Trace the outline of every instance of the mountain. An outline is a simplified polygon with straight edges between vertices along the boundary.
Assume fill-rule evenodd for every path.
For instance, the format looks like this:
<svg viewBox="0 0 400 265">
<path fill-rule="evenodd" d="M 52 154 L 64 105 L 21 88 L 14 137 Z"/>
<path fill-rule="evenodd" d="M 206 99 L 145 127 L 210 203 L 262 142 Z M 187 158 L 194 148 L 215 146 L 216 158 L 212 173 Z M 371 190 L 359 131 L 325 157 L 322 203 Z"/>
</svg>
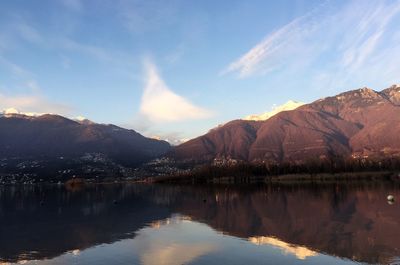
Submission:
<svg viewBox="0 0 400 265">
<path fill-rule="evenodd" d="M 284 111 L 293 110 L 303 105 L 304 105 L 304 103 L 291 100 L 289 100 L 289 101 L 282 105 L 274 107 L 271 111 L 256 115 L 250 115 L 245 117 L 244 120 L 264 121 L 270 118 L 280 112 Z"/>
<path fill-rule="evenodd" d="M 76 158 L 84 155 L 88 153 L 98 153 L 118 163 L 125 165 L 135 165 L 149 160 L 155 157 L 162 155 L 170 149 L 170 145 L 166 142 L 147 138 L 134 131 L 121 128 L 114 125 L 97 124 L 86 120 L 80 121 L 76 121 L 57 115 L 48 114 L 37 116 L 30 116 L 14 113 L 4 113 L 0 118 L 0 158 L 4 158 L 39 159 L 44 158 L 48 159 L 61 157 L 72 158 Z"/>
<path fill-rule="evenodd" d="M 175 148 L 173 154 L 174 158 L 201 161 L 209 161 L 215 158 L 230 158 L 248 161 L 299 162 L 317 158 L 342 157 L 376 157 L 400 155 L 400 86 L 395 85 L 380 92 L 365 88 L 350 91 L 331 97 L 324 98 L 289 111 L 282 111 L 265 120 L 254 121 L 250 120 L 235 120 L 213 130 L 204 135 L 189 141 Z"/>
</svg>

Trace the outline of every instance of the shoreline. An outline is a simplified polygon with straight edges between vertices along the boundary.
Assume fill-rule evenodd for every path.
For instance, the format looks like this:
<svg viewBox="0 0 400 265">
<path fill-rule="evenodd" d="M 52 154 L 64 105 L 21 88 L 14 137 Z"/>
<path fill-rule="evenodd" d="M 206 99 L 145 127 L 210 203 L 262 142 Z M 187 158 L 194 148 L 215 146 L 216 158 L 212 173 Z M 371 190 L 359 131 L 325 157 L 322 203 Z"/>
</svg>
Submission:
<svg viewBox="0 0 400 265">
<path fill-rule="evenodd" d="M 293 174 L 271 175 L 250 175 L 246 174 L 210 177 L 205 177 L 193 174 L 177 175 L 168 175 L 147 177 L 140 179 L 134 179 L 92 182 L 88 182 L 83 178 L 79 178 L 74 181 L 68 181 L 61 183 L 55 183 L 47 182 L 23 184 L 21 183 L 14 183 L 0 184 L 0 187 L 13 186 L 54 186 L 74 188 L 78 188 L 83 186 L 102 185 L 142 184 L 194 184 L 227 185 L 258 184 L 291 183 L 295 184 L 330 183 L 352 182 L 363 181 L 369 181 L 374 182 L 387 181 L 400 182 L 400 172 L 396 171 L 364 171 L 359 172 L 327 173 L 307 173 Z"/>
<path fill-rule="evenodd" d="M 149 183 L 182 184 L 229 184 L 233 185 L 238 184 L 252 184 L 285 183 L 293 182 L 294 183 L 315 183 L 322 182 L 320 183 L 358 181 L 400 181 L 400 173 L 389 171 L 371 171 L 367 172 L 354 172 L 332 173 L 318 173 L 286 174 L 280 175 L 258 176 L 253 175 L 231 176 L 222 176 L 207 178 L 208 177 L 200 178 L 195 176 L 185 175 L 178 175 L 150 177 L 140 182 Z"/>
</svg>

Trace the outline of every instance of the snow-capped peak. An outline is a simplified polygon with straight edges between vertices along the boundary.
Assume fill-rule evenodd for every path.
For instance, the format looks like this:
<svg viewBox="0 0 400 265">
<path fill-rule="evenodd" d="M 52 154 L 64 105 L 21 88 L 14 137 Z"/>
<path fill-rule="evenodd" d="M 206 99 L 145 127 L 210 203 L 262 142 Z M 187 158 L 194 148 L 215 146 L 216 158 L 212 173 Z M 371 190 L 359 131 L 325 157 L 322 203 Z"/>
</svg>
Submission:
<svg viewBox="0 0 400 265">
<path fill-rule="evenodd" d="M 81 124 L 90 125 L 96 124 L 94 122 L 90 120 L 83 116 L 78 116 L 74 118 L 73 119 L 73 120 Z"/>
<path fill-rule="evenodd" d="M 168 138 L 162 137 L 157 135 L 153 135 L 153 136 L 148 137 L 152 139 L 159 140 L 160 142 L 160 140 L 168 142 L 170 145 L 175 146 L 179 145 L 186 142 L 190 140 L 191 139 L 185 138 L 174 138 L 176 137 Z"/>
<path fill-rule="evenodd" d="M 88 119 L 82 116 L 78 116 L 74 119 L 77 121 L 80 121 L 81 122 L 85 120 L 86 120 Z"/>
<path fill-rule="evenodd" d="M 2 116 L 8 118 L 17 117 L 32 118 L 37 117 L 48 114 L 52 115 L 56 115 L 58 114 L 51 113 L 47 113 L 27 112 L 23 112 L 15 108 L 11 107 L 11 108 L 4 109 L 3 111 L 0 111 L 0 116 Z M 95 123 L 82 116 L 78 116 L 74 118 L 69 118 L 79 123 L 84 124 L 93 124 Z"/>
<path fill-rule="evenodd" d="M 290 100 L 289 101 L 282 105 L 278 106 L 274 106 L 271 111 L 256 115 L 250 115 L 245 117 L 244 120 L 263 121 L 264 121 L 283 111 L 286 111 L 293 110 L 305 104 L 301 102 Z"/>
<path fill-rule="evenodd" d="M 17 109 L 13 108 L 9 108 L 4 110 L 3 109 L 3 114 L 20 114 L 20 113 Z"/>
<path fill-rule="evenodd" d="M 22 112 L 15 108 L 6 108 L 8 109 L 4 109 L 2 113 L 4 117 L 5 116 L 6 117 L 18 115 L 22 115 L 30 117 L 34 117 L 43 115 L 42 113 L 28 112 Z"/>
</svg>

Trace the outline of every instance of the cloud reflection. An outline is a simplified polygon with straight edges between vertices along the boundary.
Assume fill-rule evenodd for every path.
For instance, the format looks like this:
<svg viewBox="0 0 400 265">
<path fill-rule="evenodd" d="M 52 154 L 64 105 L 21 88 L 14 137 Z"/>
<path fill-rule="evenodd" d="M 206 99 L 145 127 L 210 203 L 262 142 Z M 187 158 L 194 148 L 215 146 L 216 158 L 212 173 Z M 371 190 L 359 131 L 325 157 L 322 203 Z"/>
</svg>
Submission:
<svg viewBox="0 0 400 265">
<path fill-rule="evenodd" d="M 217 251 L 218 247 L 215 243 L 211 243 L 201 238 L 194 240 L 190 234 L 196 234 L 206 235 L 214 232 L 206 226 L 193 222 L 186 218 L 179 216 L 155 223 L 148 228 L 141 230 L 135 241 L 139 250 L 141 264 L 146 265 L 170 265 L 187 264 L 204 255 Z"/>
<path fill-rule="evenodd" d="M 296 256 L 296 258 L 303 260 L 309 257 L 317 256 L 319 254 L 318 253 L 307 248 L 303 246 L 292 245 L 278 239 L 271 237 L 260 236 L 258 237 L 250 237 L 248 240 L 252 243 L 258 245 L 268 245 L 272 246 L 277 247 L 282 250 L 285 254 L 292 254 Z"/>
</svg>

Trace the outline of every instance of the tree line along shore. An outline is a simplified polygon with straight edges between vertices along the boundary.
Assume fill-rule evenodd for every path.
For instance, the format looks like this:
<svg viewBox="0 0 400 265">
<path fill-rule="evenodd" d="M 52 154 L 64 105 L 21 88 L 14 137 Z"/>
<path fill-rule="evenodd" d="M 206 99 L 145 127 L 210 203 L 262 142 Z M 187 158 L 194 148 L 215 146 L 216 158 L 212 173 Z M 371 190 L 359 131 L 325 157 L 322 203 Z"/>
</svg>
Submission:
<svg viewBox="0 0 400 265">
<path fill-rule="evenodd" d="M 179 174 L 172 174 L 148 177 L 144 182 L 161 183 L 255 183 L 264 182 L 301 181 L 329 181 L 352 180 L 400 180 L 400 158 L 374 159 L 343 159 L 338 158 L 326 160 L 311 160 L 301 164 L 288 163 L 256 163 L 240 162 L 234 165 L 225 165 L 221 166 L 211 165 L 204 165 L 193 167 L 193 169 L 187 172 Z"/>
</svg>

